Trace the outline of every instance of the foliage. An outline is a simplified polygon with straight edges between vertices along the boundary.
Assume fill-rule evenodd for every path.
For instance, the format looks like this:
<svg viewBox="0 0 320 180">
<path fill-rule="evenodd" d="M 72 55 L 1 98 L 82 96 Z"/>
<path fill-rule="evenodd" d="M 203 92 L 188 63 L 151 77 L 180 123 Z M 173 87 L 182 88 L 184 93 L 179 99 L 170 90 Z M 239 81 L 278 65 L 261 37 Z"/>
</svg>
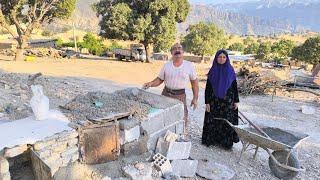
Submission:
<svg viewBox="0 0 320 180">
<path fill-rule="evenodd" d="M 185 50 L 189 52 L 194 54 L 203 56 L 206 55 L 212 55 L 218 50 L 226 46 L 226 40 L 225 36 L 224 31 L 218 28 L 213 24 L 205 24 L 204 22 L 200 22 L 200 23 L 193 25 L 192 24 L 189 28 L 189 32 L 188 33 L 183 40 L 182 44 L 185 48 Z"/>
<path fill-rule="evenodd" d="M 265 60 L 270 60 L 271 56 L 271 43 L 269 42 L 264 42 L 260 44 L 258 49 L 257 54 L 255 57 L 256 59 Z"/>
<path fill-rule="evenodd" d="M 79 43 L 79 47 L 83 48 L 87 48 L 91 54 L 96 55 L 100 55 L 105 51 L 106 47 L 104 45 L 102 40 L 98 38 L 97 38 L 91 33 L 87 33 L 84 37 L 82 43 Z"/>
<path fill-rule="evenodd" d="M 247 46 L 254 43 L 254 40 L 252 38 L 248 37 L 245 39 L 243 39 L 243 43 L 246 47 Z"/>
<path fill-rule="evenodd" d="M 245 48 L 245 46 L 241 43 L 235 43 L 231 45 L 230 45 L 228 49 L 232 51 L 238 51 L 243 52 Z"/>
<path fill-rule="evenodd" d="M 122 46 L 115 41 L 113 41 L 110 46 L 107 47 L 106 50 L 111 52 L 112 51 L 115 49 L 119 49 L 118 48 L 120 49 L 124 47 Z"/>
<path fill-rule="evenodd" d="M 57 49 L 58 48 L 62 48 L 63 46 L 63 40 L 60 38 L 56 39 L 56 43 L 55 41 L 56 44 Z"/>
<path fill-rule="evenodd" d="M 285 40 L 283 39 L 278 42 L 274 43 L 271 48 L 272 50 L 273 58 L 277 59 L 275 60 L 281 61 L 287 59 L 291 55 L 293 48 L 294 50 L 295 45 L 293 41 L 289 40 Z"/>
<path fill-rule="evenodd" d="M 257 54 L 259 48 L 259 44 L 257 43 L 251 43 L 253 44 L 249 44 L 244 50 L 244 54 Z"/>
<path fill-rule="evenodd" d="M 311 38 L 310 38 L 305 41 L 305 43 L 300 46 L 298 46 L 293 49 L 292 56 L 295 60 L 296 59 L 315 65 L 316 65 L 320 63 L 320 36 L 315 37 Z"/>
</svg>

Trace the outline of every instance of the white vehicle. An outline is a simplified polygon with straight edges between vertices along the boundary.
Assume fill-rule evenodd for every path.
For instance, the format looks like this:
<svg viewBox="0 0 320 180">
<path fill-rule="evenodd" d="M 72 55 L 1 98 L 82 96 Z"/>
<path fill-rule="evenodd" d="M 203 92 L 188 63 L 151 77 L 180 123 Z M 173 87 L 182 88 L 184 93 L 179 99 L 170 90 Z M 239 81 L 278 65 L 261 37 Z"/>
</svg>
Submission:
<svg viewBox="0 0 320 180">
<path fill-rule="evenodd" d="M 144 62 L 146 60 L 146 56 L 145 49 L 140 45 L 133 45 L 132 44 L 131 49 L 114 49 L 113 51 L 115 55 L 115 57 L 119 59 L 119 60 L 126 59 L 126 60 L 139 61 Z"/>
</svg>

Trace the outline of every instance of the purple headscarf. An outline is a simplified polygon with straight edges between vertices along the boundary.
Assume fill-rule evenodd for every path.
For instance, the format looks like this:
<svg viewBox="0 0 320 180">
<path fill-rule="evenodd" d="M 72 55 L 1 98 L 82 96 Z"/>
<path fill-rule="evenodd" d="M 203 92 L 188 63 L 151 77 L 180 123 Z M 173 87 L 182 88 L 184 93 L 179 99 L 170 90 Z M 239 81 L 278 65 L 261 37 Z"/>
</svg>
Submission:
<svg viewBox="0 0 320 180">
<path fill-rule="evenodd" d="M 223 50 L 220 50 L 216 53 L 213 64 L 208 74 L 208 77 L 214 91 L 215 95 L 219 98 L 223 99 L 226 95 L 227 91 L 230 87 L 232 84 L 235 79 L 236 81 L 236 75 L 234 69 L 230 63 L 230 60 L 227 51 Z M 218 56 L 223 53 L 226 57 L 226 62 L 223 64 L 219 64 L 218 61 Z"/>
</svg>

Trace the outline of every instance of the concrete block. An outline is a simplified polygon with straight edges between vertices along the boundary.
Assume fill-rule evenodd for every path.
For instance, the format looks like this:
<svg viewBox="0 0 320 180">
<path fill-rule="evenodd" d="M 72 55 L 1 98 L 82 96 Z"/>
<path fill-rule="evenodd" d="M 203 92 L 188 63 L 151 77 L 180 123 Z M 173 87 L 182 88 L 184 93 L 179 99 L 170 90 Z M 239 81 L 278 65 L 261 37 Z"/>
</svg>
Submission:
<svg viewBox="0 0 320 180">
<path fill-rule="evenodd" d="M 138 141 L 134 141 L 130 143 L 125 144 L 121 146 L 121 152 L 125 155 L 123 156 L 140 155 L 148 151 L 147 144 L 147 136 L 142 136 Z"/>
<path fill-rule="evenodd" d="M 158 140 L 156 148 L 155 153 L 159 153 L 166 156 L 167 154 L 170 143 L 170 142 L 165 141 L 164 138 L 160 137 Z"/>
<path fill-rule="evenodd" d="M 184 159 L 188 159 L 190 154 L 192 144 L 190 143 L 192 142 L 170 142 L 169 148 L 168 149 L 167 158 L 170 160 Z"/>
<path fill-rule="evenodd" d="M 141 122 L 141 131 L 147 133 L 147 135 L 150 135 L 164 128 L 165 128 L 164 121 L 164 117 L 163 113 L 158 113 L 154 115 L 149 115 L 147 119 L 145 121 Z"/>
<path fill-rule="evenodd" d="M 4 152 L 4 157 L 9 158 L 11 158 L 19 155 L 24 153 L 24 152 L 28 150 L 28 146 L 26 145 L 20 145 L 22 146 L 18 146 L 11 148 L 6 148 Z"/>
<path fill-rule="evenodd" d="M 164 115 L 164 124 L 165 126 L 169 126 L 184 118 L 184 105 L 179 103 L 180 104 L 175 105 L 164 110 L 163 117 Z"/>
<path fill-rule="evenodd" d="M 0 180 L 11 180 L 11 177 L 9 172 L 8 172 L 4 174 L 0 174 Z"/>
<path fill-rule="evenodd" d="M 0 157 L 0 174 L 5 174 L 9 172 L 9 163 L 7 159 L 3 157 Z"/>
<path fill-rule="evenodd" d="M 139 139 L 140 135 L 140 126 L 136 126 L 130 129 L 126 129 L 120 132 L 120 136 L 121 136 L 120 138 L 122 142 L 120 143 L 123 144 L 127 143 L 132 142 Z"/>
<path fill-rule="evenodd" d="M 184 177 L 194 177 L 196 173 L 198 164 L 198 160 L 173 160 L 171 164 L 172 166 L 173 173 L 179 176 Z"/>
<path fill-rule="evenodd" d="M 179 121 L 180 122 L 176 125 L 175 129 L 175 133 L 179 135 L 183 134 L 184 132 L 184 124 L 185 124 L 184 120 L 183 120 Z"/>
<path fill-rule="evenodd" d="M 164 137 L 164 136 L 168 130 L 169 130 L 173 132 L 175 131 L 175 128 L 176 124 L 173 124 L 173 125 L 166 127 L 150 135 L 148 140 L 147 145 L 149 151 L 155 151 L 157 142 L 159 137 Z"/>
<path fill-rule="evenodd" d="M 172 167 L 169 160 L 166 157 L 159 153 L 157 153 L 157 154 L 153 156 L 154 164 L 157 170 L 161 171 L 163 175 L 169 174 L 173 172 L 172 169 Z"/>
<path fill-rule="evenodd" d="M 52 136 L 45 138 L 44 141 L 56 140 L 61 141 L 66 141 L 64 140 L 75 138 L 79 136 L 79 134 L 76 130 L 72 130 L 70 131 L 64 131 L 60 133 L 58 133 Z"/>
<path fill-rule="evenodd" d="M 119 126 L 120 130 L 130 129 L 140 125 L 140 121 L 134 118 L 130 118 L 132 119 L 125 119 L 119 120 Z"/>
</svg>

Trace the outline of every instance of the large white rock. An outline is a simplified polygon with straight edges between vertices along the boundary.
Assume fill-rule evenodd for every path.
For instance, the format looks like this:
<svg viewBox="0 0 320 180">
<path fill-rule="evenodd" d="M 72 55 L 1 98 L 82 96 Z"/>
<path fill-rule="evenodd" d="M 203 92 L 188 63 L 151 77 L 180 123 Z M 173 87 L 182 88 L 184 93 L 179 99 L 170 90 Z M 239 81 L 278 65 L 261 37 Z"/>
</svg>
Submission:
<svg viewBox="0 0 320 180">
<path fill-rule="evenodd" d="M 215 163 L 214 161 L 206 160 L 199 160 L 198 162 L 198 166 L 196 174 L 204 178 L 212 180 L 219 180 L 223 179 L 224 180 L 228 180 L 232 179 L 235 175 L 235 173 L 233 170 L 226 166 L 221 164 Z"/>
</svg>

